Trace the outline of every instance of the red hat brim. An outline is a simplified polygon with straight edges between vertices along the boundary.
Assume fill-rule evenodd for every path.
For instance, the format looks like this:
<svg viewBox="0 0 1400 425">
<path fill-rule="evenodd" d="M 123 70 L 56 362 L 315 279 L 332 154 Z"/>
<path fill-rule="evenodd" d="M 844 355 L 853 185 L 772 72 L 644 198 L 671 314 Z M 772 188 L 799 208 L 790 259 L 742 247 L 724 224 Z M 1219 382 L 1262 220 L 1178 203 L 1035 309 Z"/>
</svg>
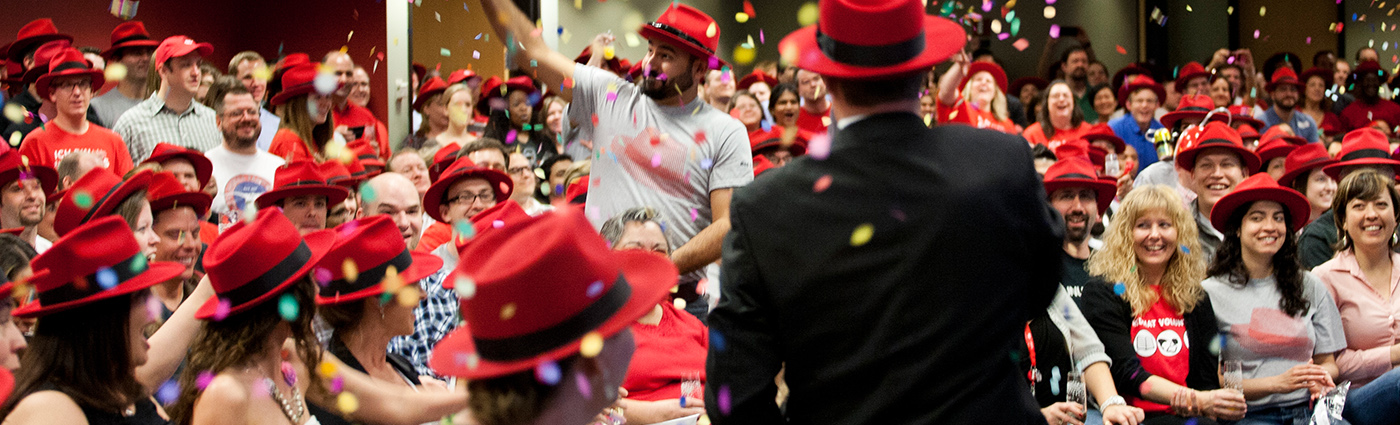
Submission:
<svg viewBox="0 0 1400 425">
<path fill-rule="evenodd" d="M 1226 149 L 1239 155 L 1244 165 L 1246 170 L 1258 170 L 1261 166 L 1261 162 L 1259 156 L 1255 153 L 1243 147 L 1229 143 L 1213 143 L 1209 144 L 1198 145 L 1194 148 L 1178 152 L 1175 158 L 1175 162 L 1176 166 L 1189 170 L 1193 169 L 1196 157 L 1203 151 L 1208 149 L 1217 148 Z"/>
<path fill-rule="evenodd" d="M 1305 84 L 1303 80 L 1295 80 L 1291 81 L 1277 81 L 1268 83 L 1265 88 L 1266 92 L 1273 92 L 1277 87 L 1285 85 L 1290 85 L 1294 86 L 1301 91 L 1305 88 Z"/>
<path fill-rule="evenodd" d="M 159 46 L 160 41 L 147 39 L 145 40 L 133 40 L 127 41 L 113 45 L 108 49 L 100 53 L 99 55 L 106 59 L 113 59 L 116 53 L 122 49 L 134 47 L 148 47 L 153 49 Z"/>
<path fill-rule="evenodd" d="M 153 214 L 158 214 L 163 211 L 179 206 L 188 206 L 193 208 L 197 216 L 203 217 L 207 214 L 212 203 L 212 197 L 205 193 L 201 192 L 183 192 L 159 198 L 153 198 L 149 200 Z"/>
<path fill-rule="evenodd" d="M 408 285 L 412 285 L 416 282 L 431 275 L 443 267 L 443 259 L 433 254 L 411 251 L 412 262 L 410 266 L 403 270 L 397 272 L 402 282 Z M 339 293 L 329 296 L 323 296 L 319 294 L 314 298 L 317 305 L 331 305 L 357 301 L 369 297 L 381 295 L 384 293 L 384 284 L 375 284 L 360 290 L 346 293 Z"/>
<path fill-rule="evenodd" d="M 58 174 L 54 169 L 46 166 L 38 165 L 32 165 L 28 167 L 28 171 L 33 177 L 38 179 L 46 194 L 54 194 L 58 181 Z M 7 185 L 20 177 L 21 169 L 9 169 L 0 172 L 0 186 Z"/>
<path fill-rule="evenodd" d="M 1277 181 L 1281 185 L 1287 187 L 1292 187 L 1293 182 L 1299 177 L 1307 174 L 1315 169 L 1325 167 L 1339 162 L 1338 160 L 1327 158 L 1326 159 L 1294 169 L 1285 171 Z"/>
<path fill-rule="evenodd" d="M 1400 176 L 1400 161 L 1388 158 L 1359 158 L 1346 161 L 1341 161 L 1328 165 L 1323 168 L 1325 174 L 1337 181 L 1341 181 L 1340 173 L 1342 169 L 1348 166 L 1361 165 L 1385 165 L 1392 166 L 1396 174 Z"/>
<path fill-rule="evenodd" d="M 88 76 L 92 80 L 91 84 L 93 92 L 97 92 L 106 83 L 104 71 L 89 69 L 84 70 L 76 69 L 71 69 L 63 71 L 46 73 L 38 77 L 35 83 L 35 88 L 36 92 L 42 101 L 47 101 L 50 93 L 50 84 L 53 79 L 62 77 L 77 76 Z"/>
<path fill-rule="evenodd" d="M 704 59 L 715 58 L 719 64 L 715 69 L 728 65 L 726 61 L 718 56 L 718 52 L 712 53 L 708 52 L 702 47 L 682 39 L 675 35 L 655 28 L 650 25 L 642 25 L 638 31 L 639 35 L 648 40 L 658 40 L 671 45 L 682 49 L 691 54 Z"/>
<path fill-rule="evenodd" d="M 1086 187 L 1095 191 L 1097 195 L 1096 202 L 1100 216 L 1106 212 L 1117 195 L 1117 187 L 1115 183 L 1107 180 L 1097 179 L 1067 178 L 1047 180 L 1043 182 L 1047 197 L 1054 193 L 1058 189 L 1074 187 Z"/>
<path fill-rule="evenodd" d="M 925 15 L 923 21 L 924 51 L 911 59 L 895 65 L 871 67 L 852 65 L 839 62 L 829 57 L 821 51 L 816 36 L 818 29 L 816 24 L 804 27 L 790 34 L 781 41 L 779 52 L 794 51 L 799 56 L 795 62 L 799 68 L 812 71 L 825 76 L 852 79 L 875 79 L 924 71 L 945 60 L 964 47 L 966 34 L 961 26 L 954 22 L 940 17 Z"/>
<path fill-rule="evenodd" d="M 978 73 L 983 72 L 988 72 L 994 80 L 997 87 L 1001 90 L 1003 94 L 1008 94 L 1008 80 L 1004 70 L 998 64 L 987 62 L 974 62 L 969 65 L 968 70 L 958 85 L 959 89 L 964 89 L 971 78 Z"/>
<path fill-rule="evenodd" d="M 1272 159 L 1285 157 L 1300 146 L 1290 143 L 1286 143 L 1268 147 L 1270 148 L 1257 150 L 1256 154 L 1260 159 L 1261 165 L 1257 172 L 1264 172 L 1264 169 Z"/>
<path fill-rule="evenodd" d="M 1126 108 L 1128 100 L 1132 93 L 1140 89 L 1151 89 L 1158 97 L 1159 102 L 1165 101 L 1166 95 L 1164 87 L 1156 82 L 1152 82 L 1151 84 L 1135 83 L 1126 84 L 1121 87 L 1118 94 L 1118 99 L 1120 106 Z"/>
<path fill-rule="evenodd" d="M 288 186 L 271 190 L 260 195 L 255 201 L 255 205 L 260 209 L 271 207 L 277 202 L 292 197 L 316 195 L 327 196 L 327 205 L 333 205 L 344 201 L 349 195 L 349 189 L 342 186 L 331 184 L 312 184 L 305 185 Z"/>
<path fill-rule="evenodd" d="M 434 182 L 424 194 L 422 202 L 424 210 L 430 217 L 439 222 L 451 224 L 441 216 L 440 209 L 442 198 L 448 189 L 454 184 L 464 178 L 481 178 L 487 180 L 491 186 L 498 202 L 506 202 L 514 191 L 513 182 L 509 176 L 496 170 L 477 167 L 454 175 L 446 175 Z M 505 191 L 504 188 L 511 188 Z"/>
<path fill-rule="evenodd" d="M 263 303 L 281 294 L 293 285 L 299 283 L 312 284 L 303 280 L 305 276 L 333 246 L 336 237 L 333 230 L 324 230 L 304 235 L 303 240 L 311 252 L 310 257 L 302 266 L 285 280 L 266 293 L 246 302 L 236 305 L 229 305 L 227 314 L 232 315 L 246 310 Z M 195 313 L 196 318 L 202 320 L 214 319 L 221 314 L 219 306 L 221 300 L 217 295 L 208 299 Z"/>
<path fill-rule="evenodd" d="M 611 252 L 618 260 L 623 275 L 632 290 L 629 300 L 601 325 L 587 331 L 596 332 L 606 339 L 632 326 L 638 319 L 648 313 L 659 303 L 666 299 L 670 290 L 677 282 L 678 272 L 666 257 L 647 252 L 633 250 Z M 439 374 L 470 379 L 482 379 L 506 375 L 531 369 L 543 363 L 555 361 L 568 357 L 579 351 L 583 334 L 569 343 L 531 357 L 509 361 L 472 360 L 476 351 L 471 331 L 471 324 L 467 323 L 450 334 L 436 345 L 430 358 L 429 365 Z"/>
<path fill-rule="evenodd" d="M 45 306 L 37 299 L 15 310 L 11 315 L 21 318 L 33 318 L 68 310 L 97 301 L 112 298 L 146 289 L 179 276 L 185 271 L 185 266 L 175 262 L 149 262 L 147 270 L 109 289 L 104 290 L 87 297 L 59 303 L 49 306 Z M 47 270 L 42 270 L 35 273 L 29 280 L 42 279 L 48 274 Z M 88 282 L 89 285 L 96 285 L 98 282 Z"/>
<path fill-rule="evenodd" d="M 1311 212 L 1311 205 L 1306 197 L 1291 189 L 1280 187 L 1254 187 L 1256 188 L 1237 189 L 1219 199 L 1212 208 L 1210 215 L 1210 220 L 1213 228 L 1224 231 L 1228 220 L 1235 210 L 1244 205 L 1255 201 L 1266 200 L 1277 202 L 1289 210 L 1292 217 L 1292 227 L 1295 232 L 1300 229 L 1308 222 Z"/>
<path fill-rule="evenodd" d="M 188 150 L 184 151 L 165 152 L 148 157 L 142 164 L 149 163 L 154 163 L 159 164 L 167 160 L 174 158 L 182 158 L 190 162 L 194 169 L 201 188 L 207 185 L 212 175 L 212 163 L 208 158 L 196 151 Z"/>
<path fill-rule="evenodd" d="M 23 64 L 24 51 L 33 46 L 40 46 L 50 41 L 61 40 L 73 41 L 73 37 L 66 34 L 45 34 L 16 40 L 5 47 L 5 54 L 8 60 Z"/>
<path fill-rule="evenodd" d="M 507 89 L 507 95 L 510 91 L 523 90 L 531 93 L 535 93 L 539 90 L 533 85 L 529 84 L 522 84 L 518 81 L 513 81 L 508 80 L 495 84 L 486 83 L 481 89 L 478 101 L 476 105 L 476 110 L 483 115 L 490 115 L 490 100 L 497 97 L 504 97 L 499 89 L 503 84 Z"/>
<path fill-rule="evenodd" d="M 272 97 L 269 103 L 272 105 L 280 105 L 288 101 L 297 96 L 310 94 L 316 92 L 315 81 L 285 88 Z M 336 87 L 333 91 L 338 90 L 344 85 L 337 83 Z"/>
<path fill-rule="evenodd" d="M 1214 75 L 1203 69 L 1201 71 L 1193 72 L 1192 73 L 1179 75 L 1174 81 L 1177 92 L 1182 92 L 1183 86 L 1193 79 L 1203 77 L 1209 79 Z"/>
<path fill-rule="evenodd" d="M 83 224 L 90 222 L 94 219 L 112 214 L 119 205 L 127 198 L 136 192 L 148 188 L 153 174 L 150 170 L 143 170 L 125 179 L 106 194 L 89 194 L 93 199 L 93 204 L 83 218 L 72 224 L 71 228 L 64 228 L 60 230 L 58 220 L 55 221 L 55 228 L 61 236 Z"/>
<path fill-rule="evenodd" d="M 422 111 L 422 109 L 427 100 L 436 95 L 444 93 L 447 87 L 445 86 L 438 88 L 434 88 L 420 94 L 413 100 L 412 109 L 416 111 Z"/>
<path fill-rule="evenodd" d="M 746 90 L 755 83 L 760 82 L 764 82 L 771 87 L 775 86 L 779 83 L 777 79 L 762 72 L 755 73 L 752 73 L 740 80 L 735 89 Z"/>
</svg>

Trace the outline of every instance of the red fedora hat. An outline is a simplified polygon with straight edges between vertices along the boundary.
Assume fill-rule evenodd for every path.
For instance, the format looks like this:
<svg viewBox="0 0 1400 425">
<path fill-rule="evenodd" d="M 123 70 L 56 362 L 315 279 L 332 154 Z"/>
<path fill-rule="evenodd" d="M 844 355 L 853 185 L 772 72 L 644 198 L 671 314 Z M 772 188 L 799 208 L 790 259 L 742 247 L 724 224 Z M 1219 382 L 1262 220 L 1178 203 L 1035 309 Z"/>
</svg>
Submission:
<svg viewBox="0 0 1400 425">
<path fill-rule="evenodd" d="M 475 71 L 468 69 L 459 69 L 450 74 L 446 82 L 448 86 L 455 84 L 464 83 L 470 86 L 475 86 L 480 84 L 481 78 Z"/>
<path fill-rule="evenodd" d="M 375 148 L 365 139 L 358 139 L 347 144 L 346 148 L 352 150 L 361 166 L 365 168 L 367 172 L 367 177 L 371 178 L 383 172 L 386 165 L 382 158 L 379 157 Z M 374 170 L 369 170 L 369 167 L 379 167 Z"/>
<path fill-rule="evenodd" d="M 1165 89 L 1149 76 L 1145 74 L 1134 74 L 1125 82 L 1121 86 L 1117 91 L 1117 95 L 1120 106 L 1126 108 L 1128 100 L 1131 94 L 1139 90 L 1146 89 L 1150 90 L 1157 95 L 1159 101 L 1164 101 L 1166 97 Z"/>
<path fill-rule="evenodd" d="M 37 291 L 37 300 L 15 310 L 13 316 L 31 318 L 67 310 L 94 302 L 140 291 L 180 275 L 184 269 L 183 265 L 173 262 L 147 262 L 130 228 L 122 218 L 109 215 L 76 228 L 56 241 L 49 250 L 33 259 L 31 264 L 35 274 L 27 280 Z"/>
<path fill-rule="evenodd" d="M 950 20 L 925 14 L 923 1 L 915 0 L 828 0 L 820 2 L 820 16 L 818 23 L 800 29 L 785 37 L 780 44 L 779 51 L 796 57 L 793 61 L 797 66 L 826 76 L 853 79 L 876 79 L 924 71 L 943 61 L 965 47 L 966 34 L 961 26 Z"/>
<path fill-rule="evenodd" d="M 1182 95 L 1177 107 L 1174 111 L 1165 114 L 1158 120 L 1167 128 L 1172 129 L 1179 120 L 1187 118 L 1199 118 L 1204 119 L 1208 113 L 1215 109 L 1214 103 L 1207 95 Z"/>
<path fill-rule="evenodd" d="M 1184 95 L 1188 94 L 1184 91 L 1186 85 L 1190 80 L 1201 77 L 1211 78 L 1214 75 L 1207 71 L 1199 62 L 1191 61 L 1181 67 L 1178 71 L 1177 78 L 1174 80 L 1176 91 Z"/>
<path fill-rule="evenodd" d="M 421 112 L 428 99 L 434 95 L 442 93 L 447 89 L 448 83 L 437 77 L 431 77 L 421 85 L 419 92 L 411 105 L 413 109 Z"/>
<path fill-rule="evenodd" d="M 48 18 L 42 18 L 30 22 L 20 28 L 13 42 L 8 45 L 5 54 L 9 60 L 19 63 L 23 63 L 24 56 L 29 50 L 48 42 L 56 40 L 64 40 L 71 43 L 74 37 L 64 34 L 59 34 L 52 20 Z"/>
<path fill-rule="evenodd" d="M 1392 166 L 1400 175 L 1400 160 L 1393 159 L 1389 149 L 1388 137 L 1382 132 L 1373 128 L 1365 127 L 1348 132 L 1343 139 L 1341 148 L 1336 157 L 1338 162 L 1324 167 L 1324 172 L 1335 180 L 1340 181 L 1342 168 L 1357 165 L 1367 165 Z"/>
<path fill-rule="evenodd" d="M 441 374 L 479 380 L 528 370 L 544 363 L 560 360 L 578 352 L 582 342 L 590 333 L 606 339 L 626 329 L 665 299 L 679 277 L 676 269 L 665 256 L 639 251 L 611 251 L 579 209 L 564 209 L 529 219 L 514 227 L 514 231 L 483 234 L 465 248 L 461 257 L 474 259 L 458 264 L 457 276 L 474 280 L 474 295 L 461 299 L 461 313 L 467 323 L 446 337 L 435 348 L 429 365 Z"/>
<path fill-rule="evenodd" d="M 1311 213 L 1310 203 L 1305 196 L 1290 188 L 1281 186 L 1265 173 L 1258 173 L 1242 181 L 1235 189 L 1218 200 L 1210 212 L 1210 220 L 1213 227 L 1217 229 L 1225 230 L 1228 220 L 1237 209 L 1254 201 L 1266 200 L 1280 203 L 1284 208 L 1288 209 L 1292 221 L 1290 224 L 1293 230 L 1297 230 L 1307 223 Z"/>
<path fill-rule="evenodd" d="M 1114 87 L 1114 92 L 1119 92 L 1123 86 L 1131 81 L 1137 76 L 1142 75 L 1155 82 L 1151 70 L 1141 64 L 1135 63 L 1124 67 L 1117 71 L 1110 80 L 1110 84 Z M 1160 95 L 1159 99 L 1165 99 L 1165 95 Z"/>
<path fill-rule="evenodd" d="M 151 154 L 142 164 L 150 163 L 161 164 L 171 159 L 184 159 L 192 164 L 201 187 L 206 186 L 212 176 L 212 162 L 199 151 L 166 142 L 159 142 L 153 149 Z"/>
<path fill-rule="evenodd" d="M 1261 137 L 1255 127 L 1249 124 L 1241 124 L 1236 129 L 1246 147 L 1251 148 L 1257 147 L 1258 142 Z"/>
<path fill-rule="evenodd" d="M 59 236 L 66 235 L 81 225 L 101 217 L 113 214 L 115 210 L 126 198 L 139 191 L 147 189 L 154 173 L 149 169 L 141 170 L 125 179 L 117 176 L 105 168 L 95 168 L 82 176 L 68 189 L 55 210 L 54 229 Z"/>
<path fill-rule="evenodd" d="M 73 48 L 70 42 L 66 40 L 54 40 L 41 45 L 35 52 L 33 56 L 33 63 L 32 67 L 26 70 L 22 77 L 22 83 L 36 83 L 41 76 L 50 72 L 50 64 L 53 59 L 61 54 L 65 51 Z"/>
<path fill-rule="evenodd" d="M 1051 196 L 1055 191 L 1063 188 L 1082 187 L 1094 190 L 1096 194 L 1096 204 L 1101 214 L 1107 210 L 1115 197 L 1117 189 L 1114 182 L 1098 178 L 1094 165 L 1084 156 L 1070 156 L 1057 161 L 1047 170 L 1043 182 L 1047 197 Z"/>
<path fill-rule="evenodd" d="M 1291 128 L 1284 124 L 1280 124 L 1267 129 L 1260 139 L 1262 142 L 1277 139 L 1285 139 L 1288 143 L 1299 146 L 1309 143 L 1306 139 L 1290 134 Z"/>
<path fill-rule="evenodd" d="M 320 72 L 321 64 L 317 62 L 295 65 L 283 72 L 281 80 L 282 90 L 272 97 L 270 104 L 279 106 L 294 97 L 317 92 L 315 81 Z M 336 90 L 341 86 L 337 81 Z"/>
<path fill-rule="evenodd" d="M 749 89 L 754 83 L 761 82 L 767 84 L 770 88 L 777 85 L 779 83 L 778 79 L 760 70 L 754 70 L 753 72 L 742 78 L 736 86 L 736 89 L 743 90 Z"/>
<path fill-rule="evenodd" d="M 615 55 L 610 59 L 605 58 L 599 66 L 599 68 L 612 72 L 615 74 L 620 74 L 626 71 L 626 67 L 622 66 L 620 58 Z M 592 54 L 591 46 L 585 46 L 578 56 L 576 56 L 575 61 L 577 63 L 586 65 L 591 58 Z"/>
<path fill-rule="evenodd" d="M 212 45 L 208 43 L 198 43 L 186 36 L 182 35 L 175 35 L 165 39 L 158 44 L 154 54 L 154 58 L 153 65 L 164 63 L 172 58 L 184 56 L 196 52 L 206 59 L 212 55 L 214 49 Z"/>
<path fill-rule="evenodd" d="M 588 193 L 591 178 L 586 175 L 574 179 L 566 184 L 565 195 L 565 199 L 568 203 L 575 204 L 581 204 L 586 201 L 586 197 Z"/>
<path fill-rule="evenodd" d="M 315 195 L 326 196 L 328 205 L 333 205 L 344 201 L 350 192 L 344 187 L 328 184 L 325 177 L 321 173 L 318 165 L 311 161 L 294 161 L 276 169 L 273 189 L 258 196 L 255 201 L 257 208 L 264 209 L 273 206 L 279 201 L 291 197 Z"/>
<path fill-rule="evenodd" d="M 657 40 L 672 45 L 704 59 L 715 58 L 719 64 L 711 67 L 718 68 L 726 63 L 717 55 L 720 36 L 720 30 L 715 20 L 700 10 L 688 5 L 672 2 L 656 21 L 643 25 L 638 31 L 639 35 L 649 40 Z"/>
<path fill-rule="evenodd" d="M 1246 170 L 1257 170 L 1261 167 L 1260 159 L 1257 155 L 1244 147 L 1242 140 L 1237 132 L 1226 124 L 1216 121 L 1211 121 L 1201 126 L 1197 126 L 1185 131 L 1178 142 L 1178 149 L 1175 159 L 1176 166 L 1190 170 L 1194 168 L 1196 156 L 1203 150 L 1213 148 L 1225 148 L 1239 155 Z"/>
<path fill-rule="evenodd" d="M 293 224 L 281 213 L 272 209 L 262 209 L 252 222 L 240 221 L 225 231 L 205 251 L 203 261 L 208 277 L 217 295 L 204 302 L 196 312 L 197 319 L 220 319 L 225 315 L 238 313 L 270 300 L 301 280 L 320 260 L 336 241 L 334 231 L 326 230 L 310 233 L 303 238 Z"/>
<path fill-rule="evenodd" d="M 520 224 L 532 218 L 517 202 L 498 202 L 497 204 L 482 211 L 470 218 L 470 224 L 474 232 L 471 236 L 463 235 L 454 227 L 453 231 L 454 237 L 453 242 L 459 254 L 468 245 L 485 233 L 501 231 L 511 231 Z M 451 280 L 445 280 L 440 284 L 447 289 L 453 289 L 456 283 Z"/>
<path fill-rule="evenodd" d="M 141 21 L 127 21 L 117 25 L 113 30 L 111 34 L 111 47 L 100 54 L 103 58 L 113 59 L 118 51 L 125 48 L 138 47 L 154 48 L 160 45 L 160 42 L 152 39 Z"/>
<path fill-rule="evenodd" d="M 756 177 L 777 167 L 763 155 L 755 155 L 753 158 L 753 163 L 754 177 Z"/>
<path fill-rule="evenodd" d="M 458 144 L 454 142 L 442 147 L 435 152 L 432 162 L 429 167 L 429 173 L 431 181 L 437 181 L 443 172 L 454 163 L 458 156 L 461 148 Z"/>
<path fill-rule="evenodd" d="M 1292 141 L 1284 138 L 1273 139 L 1262 141 L 1255 152 L 1259 156 L 1261 163 L 1261 167 L 1254 172 L 1266 172 L 1270 161 L 1276 158 L 1285 158 L 1290 153 L 1302 145 L 1296 144 Z"/>
<path fill-rule="evenodd" d="M 520 75 L 503 81 L 499 77 L 493 76 L 489 78 L 482 84 L 479 99 L 476 105 L 477 111 L 483 115 L 489 114 L 491 109 L 490 100 L 494 98 L 500 97 L 504 98 L 509 91 L 523 90 L 530 94 L 536 93 L 538 91 L 534 84 L 534 80 L 529 77 L 524 75 Z"/>
<path fill-rule="evenodd" d="M 1271 77 L 1270 81 L 1266 86 L 1266 91 L 1272 92 L 1281 85 L 1289 85 L 1293 86 L 1301 91 L 1304 87 L 1304 83 L 1298 77 L 1291 67 L 1283 66 L 1276 70 Z"/>
<path fill-rule="evenodd" d="M 212 197 L 202 192 L 188 191 L 171 172 L 160 172 L 152 175 L 147 196 L 151 206 L 152 213 L 157 214 L 162 211 L 181 206 L 192 207 L 197 216 L 202 217 L 206 215 L 212 202 Z"/>
<path fill-rule="evenodd" d="M 439 210 L 450 187 L 458 181 L 465 178 L 478 178 L 485 179 L 490 185 L 498 202 L 505 202 L 513 192 L 513 180 L 507 175 L 499 171 L 483 167 L 479 167 L 469 159 L 464 156 L 455 160 L 453 164 L 445 170 L 439 179 L 435 180 L 428 190 L 424 193 L 422 202 L 423 208 L 428 215 L 437 221 L 446 223 Z"/>
<path fill-rule="evenodd" d="M 751 145 L 751 153 L 757 154 L 761 151 L 771 148 L 782 147 L 785 133 L 785 128 L 775 125 L 768 130 L 758 129 L 749 133 Z M 793 156 L 800 156 L 806 153 L 808 141 L 806 136 L 800 129 L 787 147 Z"/>
<path fill-rule="evenodd" d="M 54 193 L 58 180 L 58 173 L 52 168 L 40 165 L 28 165 L 27 158 L 23 157 L 17 149 L 5 149 L 0 155 L 0 189 L 10 183 L 21 179 L 34 178 L 39 180 L 41 186 L 46 194 Z"/>
<path fill-rule="evenodd" d="M 1126 145 L 1124 141 L 1114 133 L 1112 129 L 1106 124 L 1099 124 L 1089 128 L 1080 138 L 1091 145 L 1095 141 L 1103 140 L 1112 143 L 1116 154 L 1121 154 L 1126 150 Z"/>
<path fill-rule="evenodd" d="M 47 195 L 46 200 L 46 205 L 52 205 L 57 206 L 63 197 L 67 192 L 67 189 L 63 189 L 61 190 L 57 190 Z"/>
<path fill-rule="evenodd" d="M 283 87 L 282 79 L 284 74 L 290 69 L 300 65 L 311 64 L 312 62 L 307 54 L 298 52 L 289 54 L 281 59 L 272 66 L 273 70 L 270 78 L 267 84 L 267 96 L 271 97 L 281 92 Z"/>
<path fill-rule="evenodd" d="M 86 60 L 81 52 L 73 48 L 67 48 L 49 60 L 48 67 L 48 72 L 38 77 L 35 83 L 35 91 L 41 99 L 48 99 L 51 84 L 54 79 L 65 77 L 90 77 L 92 90 L 97 92 L 105 83 L 104 71 L 90 68 L 90 63 Z"/>
<path fill-rule="evenodd" d="M 317 305 L 328 305 L 354 301 L 386 293 L 385 286 L 392 283 L 384 279 L 392 273 L 398 277 L 398 287 L 387 288 L 389 292 L 397 291 L 402 285 L 410 285 L 438 271 L 443 265 L 442 259 L 432 254 L 409 251 L 393 219 L 386 215 L 377 215 L 341 224 L 333 231 L 336 236 L 334 244 L 316 265 L 329 273 L 329 282 L 321 282 L 316 300 Z M 347 279 L 343 264 L 354 264 L 358 271 L 355 279 Z"/>
<path fill-rule="evenodd" d="M 1330 157 L 1325 147 L 1319 143 L 1309 143 L 1301 146 L 1289 153 L 1285 159 L 1285 173 L 1277 180 L 1281 185 L 1292 187 L 1295 180 L 1310 173 L 1314 169 L 1327 166 L 1339 162 Z"/>
<path fill-rule="evenodd" d="M 1223 114 L 1212 116 L 1212 119 L 1224 122 L 1228 122 L 1232 127 L 1237 129 L 1245 124 L 1250 125 L 1257 129 L 1267 127 L 1263 121 L 1256 119 L 1252 116 L 1252 106 L 1242 105 L 1233 105 L 1225 108 L 1230 114 L 1227 119 Z"/>
<path fill-rule="evenodd" d="M 366 180 L 366 178 L 353 176 L 346 166 L 338 160 L 328 160 L 318 165 L 320 173 L 325 177 L 327 183 L 343 187 L 349 190 L 354 191 L 358 188 L 359 184 Z"/>
<path fill-rule="evenodd" d="M 987 62 L 977 61 L 970 64 L 968 70 L 957 86 L 960 90 L 965 87 L 969 80 L 978 73 L 983 72 L 988 72 L 994 80 L 997 86 L 1004 94 L 1008 93 L 1008 88 L 1007 77 L 1002 67 L 992 62 Z"/>
<path fill-rule="evenodd" d="M 1043 78 L 1037 77 L 1021 77 L 1014 80 L 1008 85 L 1009 89 L 1006 94 L 1009 96 L 1019 96 L 1021 90 L 1024 86 L 1029 85 L 1034 86 L 1043 91 L 1048 86 L 1049 82 Z"/>
<path fill-rule="evenodd" d="M 1377 62 L 1368 60 L 1358 64 L 1348 79 L 1349 84 L 1353 83 L 1363 75 L 1365 74 L 1374 73 L 1380 77 L 1383 83 L 1387 78 L 1387 73 L 1383 67 Z"/>
</svg>

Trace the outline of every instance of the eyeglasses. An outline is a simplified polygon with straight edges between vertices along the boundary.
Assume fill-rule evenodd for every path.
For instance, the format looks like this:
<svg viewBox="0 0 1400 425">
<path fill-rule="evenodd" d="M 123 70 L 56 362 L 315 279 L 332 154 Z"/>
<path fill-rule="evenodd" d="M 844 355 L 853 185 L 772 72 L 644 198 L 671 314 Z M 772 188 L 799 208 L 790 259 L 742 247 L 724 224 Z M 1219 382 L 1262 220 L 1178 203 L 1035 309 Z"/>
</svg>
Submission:
<svg viewBox="0 0 1400 425">
<path fill-rule="evenodd" d="M 529 175 L 531 168 L 527 166 L 523 166 L 521 167 L 512 167 L 508 169 L 508 174 L 523 175 Z"/>
<path fill-rule="evenodd" d="M 61 91 L 70 91 L 75 88 L 79 88 L 85 90 L 90 90 L 92 87 L 92 81 L 85 79 L 80 79 L 76 80 L 71 80 L 58 82 L 52 85 L 51 88 Z"/>
<path fill-rule="evenodd" d="M 450 205 L 462 204 L 469 205 L 473 204 L 479 201 L 486 203 L 494 202 L 497 198 L 493 192 L 485 192 L 477 195 L 467 194 L 463 194 L 448 200 L 447 203 Z"/>
</svg>

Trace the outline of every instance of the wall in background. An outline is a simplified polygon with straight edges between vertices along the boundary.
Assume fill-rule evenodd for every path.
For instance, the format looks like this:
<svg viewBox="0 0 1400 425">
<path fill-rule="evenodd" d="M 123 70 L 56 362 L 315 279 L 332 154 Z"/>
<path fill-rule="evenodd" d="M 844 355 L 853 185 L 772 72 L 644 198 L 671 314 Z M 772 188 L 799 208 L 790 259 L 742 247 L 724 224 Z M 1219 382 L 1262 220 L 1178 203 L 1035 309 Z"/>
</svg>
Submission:
<svg viewBox="0 0 1400 425">
<path fill-rule="evenodd" d="M 424 65 L 430 70 L 439 70 L 444 78 L 454 70 L 469 68 L 482 75 L 503 75 L 505 68 L 505 52 L 503 42 L 493 33 L 480 6 L 480 0 L 422 0 L 418 6 L 409 6 L 412 17 L 411 38 L 411 60 Z"/>
</svg>

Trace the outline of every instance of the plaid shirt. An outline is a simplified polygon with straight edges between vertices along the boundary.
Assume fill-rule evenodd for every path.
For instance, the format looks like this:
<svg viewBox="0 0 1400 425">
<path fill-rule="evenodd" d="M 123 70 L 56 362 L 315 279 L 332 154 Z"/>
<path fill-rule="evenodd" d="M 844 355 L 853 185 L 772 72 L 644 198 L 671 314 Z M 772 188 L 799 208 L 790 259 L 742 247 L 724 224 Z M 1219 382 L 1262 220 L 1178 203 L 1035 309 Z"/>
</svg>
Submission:
<svg viewBox="0 0 1400 425">
<path fill-rule="evenodd" d="M 177 113 L 165 106 L 165 101 L 157 93 L 123 113 L 112 128 L 127 144 L 133 163 L 138 164 L 148 158 L 157 143 L 164 142 L 175 144 L 203 152 L 221 145 L 223 137 L 215 122 L 215 113 L 212 109 L 197 102 L 191 101 L 191 106 L 183 113 Z"/>
<path fill-rule="evenodd" d="M 441 270 L 418 282 L 424 293 L 419 305 L 414 310 L 414 331 L 413 335 L 394 337 L 387 346 L 387 351 L 408 358 L 420 375 L 437 376 L 428 364 L 431 351 L 437 343 L 458 326 L 460 319 L 458 299 L 454 290 L 444 288 L 442 284 L 455 268 L 457 261 L 454 244 L 448 243 L 432 252 L 445 260 Z"/>
</svg>

